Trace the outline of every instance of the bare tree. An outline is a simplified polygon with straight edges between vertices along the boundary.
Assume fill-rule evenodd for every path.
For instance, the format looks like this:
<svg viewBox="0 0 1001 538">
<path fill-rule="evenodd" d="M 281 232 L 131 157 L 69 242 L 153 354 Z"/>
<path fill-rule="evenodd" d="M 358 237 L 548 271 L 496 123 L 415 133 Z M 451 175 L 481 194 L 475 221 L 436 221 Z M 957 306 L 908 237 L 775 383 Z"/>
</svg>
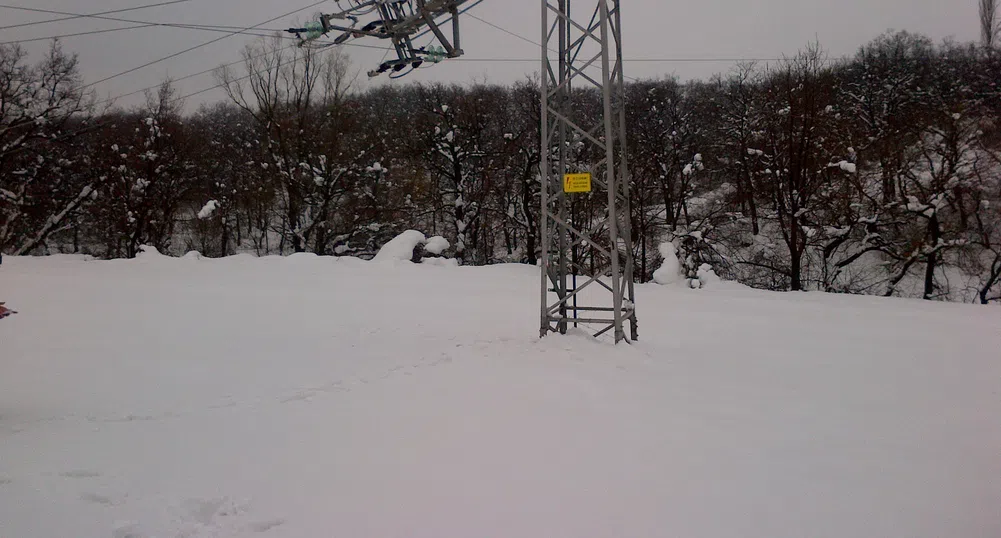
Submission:
<svg viewBox="0 0 1001 538">
<path fill-rule="evenodd" d="M 770 171 L 762 182 L 764 193 L 768 196 L 775 222 L 787 247 L 789 288 L 793 291 L 804 290 L 804 263 L 815 213 L 825 210 L 822 192 L 833 180 L 833 171 L 827 164 L 833 158 L 831 130 L 833 124 L 834 80 L 833 71 L 819 45 L 811 45 L 807 50 L 786 61 L 768 76 L 764 84 L 766 95 L 764 106 L 769 118 L 765 125 L 765 143 L 761 158 Z"/>
<path fill-rule="evenodd" d="M 181 116 L 182 104 L 176 97 L 176 90 L 170 81 L 165 81 L 155 93 L 147 92 L 145 105 L 121 116 L 117 125 L 111 132 L 111 147 L 96 148 L 95 157 L 101 154 L 104 180 L 99 190 L 98 211 L 91 214 L 101 223 L 96 232 L 104 237 L 109 248 L 108 255 L 136 257 L 147 244 L 165 252 L 170 246 L 181 202 L 191 187 L 194 175 L 189 165 L 190 144 Z"/>
<path fill-rule="evenodd" d="M 26 53 L 18 46 L 0 45 L 0 250 L 7 250 L 17 255 L 27 254 L 44 244 L 50 236 L 66 228 L 72 215 L 93 195 L 95 184 L 76 171 L 86 167 L 84 152 L 73 152 L 70 145 L 85 129 L 92 101 L 84 90 L 76 57 L 63 52 L 56 41 L 44 59 L 34 67 L 26 63 Z"/>
<path fill-rule="evenodd" d="M 979 0 L 981 37 L 983 46 L 988 49 L 993 49 L 996 43 L 1000 31 L 1001 33 L 1001 24 L 999 24 L 997 13 L 998 4 L 998 0 Z"/>
<path fill-rule="evenodd" d="M 424 139 L 414 142 L 420 145 L 422 161 L 429 172 L 439 195 L 436 203 L 455 238 L 454 250 L 456 259 L 463 263 L 483 262 L 485 258 L 479 250 L 481 243 L 481 226 L 490 176 L 487 172 L 489 156 L 487 147 L 488 111 L 481 98 L 489 92 L 489 88 L 479 88 L 468 92 L 442 85 L 422 87 Z"/>
<path fill-rule="evenodd" d="M 261 144 L 265 151 L 264 162 L 279 187 L 278 194 L 283 225 L 282 234 L 295 252 L 313 251 L 323 253 L 335 236 L 330 231 L 337 207 L 348 191 L 348 182 L 362 175 L 368 158 L 364 150 L 348 153 L 351 139 L 342 133 L 344 106 L 351 84 L 348 59 L 339 52 L 321 53 L 313 50 L 290 47 L 278 37 L 269 40 L 263 39 L 244 50 L 244 66 L 248 75 L 238 77 L 226 66 L 216 73 L 230 100 L 253 117 L 263 139 Z"/>
</svg>

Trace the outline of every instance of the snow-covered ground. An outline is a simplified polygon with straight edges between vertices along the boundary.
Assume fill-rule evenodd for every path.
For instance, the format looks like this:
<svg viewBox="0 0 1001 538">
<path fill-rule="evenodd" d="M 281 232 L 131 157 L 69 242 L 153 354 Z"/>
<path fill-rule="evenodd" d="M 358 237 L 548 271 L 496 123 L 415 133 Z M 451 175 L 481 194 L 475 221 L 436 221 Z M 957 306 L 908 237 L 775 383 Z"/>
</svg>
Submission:
<svg viewBox="0 0 1001 538">
<path fill-rule="evenodd" d="M 642 342 L 616 347 L 578 335 L 537 340 L 538 272 L 527 266 L 466 268 L 296 256 L 281 258 L 173 259 L 145 253 L 139 260 L 102 262 L 70 257 L 6 258 L 0 270 L 0 299 L 21 313 L 0 322 L 0 538 L 180 537 L 382 537 L 963 538 L 1001 537 L 1001 313 L 997 308 L 814 294 L 775 294 L 725 286 L 698 290 L 652 285 L 637 288 Z"/>
</svg>

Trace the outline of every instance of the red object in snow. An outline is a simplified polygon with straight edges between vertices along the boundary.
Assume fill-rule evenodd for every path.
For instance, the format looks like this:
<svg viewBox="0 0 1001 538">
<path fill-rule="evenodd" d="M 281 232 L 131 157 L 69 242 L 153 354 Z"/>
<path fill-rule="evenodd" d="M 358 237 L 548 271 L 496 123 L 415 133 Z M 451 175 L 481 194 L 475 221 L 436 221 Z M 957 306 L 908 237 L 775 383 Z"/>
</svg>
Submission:
<svg viewBox="0 0 1001 538">
<path fill-rule="evenodd" d="M 9 309 L 5 307 L 5 303 L 0 302 L 0 320 L 13 314 L 17 314 L 17 312 Z"/>
</svg>

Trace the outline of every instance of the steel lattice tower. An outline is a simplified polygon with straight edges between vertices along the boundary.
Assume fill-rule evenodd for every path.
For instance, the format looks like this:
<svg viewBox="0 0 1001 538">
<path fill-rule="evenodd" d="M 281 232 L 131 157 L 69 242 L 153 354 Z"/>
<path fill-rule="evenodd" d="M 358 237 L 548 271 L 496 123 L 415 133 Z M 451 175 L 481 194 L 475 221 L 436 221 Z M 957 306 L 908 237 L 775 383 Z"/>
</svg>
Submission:
<svg viewBox="0 0 1001 538">
<path fill-rule="evenodd" d="M 582 19 L 571 12 L 571 0 L 542 0 L 542 4 L 541 213 L 542 256 L 541 337 L 551 332 L 566 333 L 569 326 L 590 325 L 597 327 L 596 337 L 613 330 L 616 343 L 637 338 L 626 146 L 621 21 L 619 0 L 574 0 L 575 8 L 585 3 L 597 6 Z M 602 109 L 596 114 L 577 113 L 574 108 L 578 87 L 599 91 Z M 603 215 L 582 217 L 575 209 L 579 204 L 607 206 Z M 600 69 L 600 79 L 593 76 Z"/>
</svg>

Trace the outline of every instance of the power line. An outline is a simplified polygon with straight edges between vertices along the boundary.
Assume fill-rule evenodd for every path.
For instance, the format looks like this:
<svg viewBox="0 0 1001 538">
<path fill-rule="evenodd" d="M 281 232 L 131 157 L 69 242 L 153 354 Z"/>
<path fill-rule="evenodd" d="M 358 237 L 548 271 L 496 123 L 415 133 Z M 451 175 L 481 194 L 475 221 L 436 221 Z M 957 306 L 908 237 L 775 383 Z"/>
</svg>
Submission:
<svg viewBox="0 0 1001 538">
<path fill-rule="evenodd" d="M 466 14 L 470 17 L 478 21 L 505 33 L 542 49 L 543 45 L 531 39 L 506 29 L 502 27 L 477 16 L 472 14 Z M 480 61 L 505 62 L 536 62 L 540 60 L 536 59 L 485 59 Z M 624 78 L 637 83 L 638 79 L 629 76 L 623 75 Z M 591 65 L 590 68 L 601 68 L 596 65 Z M 559 52 L 552 49 L 546 49 L 551 52 Z M 474 60 L 465 60 L 468 61 L 476 61 Z"/>
<path fill-rule="evenodd" d="M 56 19 L 63 20 L 82 18 L 87 18 L 127 23 L 146 26 L 155 26 L 227 33 L 234 29 L 239 33 L 245 33 L 241 27 L 235 26 L 177 23 L 165 23 L 105 16 L 101 14 L 83 14 L 32 8 L 26 8 L 14 7 L 14 9 L 36 12 L 71 15 L 65 19 Z M 80 35 L 88 35 L 85 33 L 52 36 L 45 38 L 38 38 L 10 41 L 4 44 L 23 42 L 38 41 Z M 93 33 L 109 32 L 129 30 L 140 26 L 124 27 L 97 31 Z M 283 31 L 276 29 L 261 29 L 267 31 Z M 9 7 L 1 4 L 0 8 Z"/>
<path fill-rule="evenodd" d="M 239 27 L 222 25 L 218 26 L 163 23 L 134 21 L 125 21 L 138 23 L 136 25 L 51 36 L 0 42 L 1 45 L 33 42 L 131 30 L 157 26 L 218 32 L 230 34 L 234 33 L 230 29 Z M 622 61 L 629 63 L 728 63 L 751 62 L 779 62 L 782 58 L 717 58 L 675 57 L 673 58 L 626 58 Z M 460 57 L 451 60 L 465 62 L 528 63 L 537 62 L 538 58 L 476 58 Z M 352 43 L 344 43 L 348 46 L 384 50 L 388 53 L 395 49 L 389 47 L 381 47 Z M 262 37 L 273 37 L 273 34 L 236 30 L 238 34 Z M 496 28 L 539 47 L 539 45 L 525 38 L 498 27 Z M 297 38 L 282 36 L 277 37 L 292 40 Z M 281 32 L 276 29 L 264 31 Z M 496 26 L 488 22 L 483 21 L 492 26 Z M 476 17 L 470 16 L 479 20 L 483 20 Z"/>
<path fill-rule="evenodd" d="M 0 5 L 0 8 L 12 9 L 45 13 L 56 14 L 71 15 L 69 16 L 60 18 L 2 26 L 0 26 L 0 30 L 53 23 L 63 21 L 86 17 L 94 17 L 131 11 L 141 10 L 187 2 L 192 0 L 171 0 L 163 2 L 127 8 L 112 10 L 86 15 L 62 13 L 51 11 L 32 8 L 25 8 L 18 6 L 4 5 Z"/>
<path fill-rule="evenodd" d="M 727 63 L 748 62 L 776 62 L 784 60 L 777 58 L 624 58 L 623 62 L 634 63 L 680 63 L 684 62 L 693 63 L 706 63 L 723 62 Z M 476 62 L 498 62 L 523 63 L 538 62 L 539 58 L 472 58 L 462 57 L 449 60 L 453 61 Z"/>
<path fill-rule="evenodd" d="M 45 41 L 64 38 L 90 35 L 114 32 L 130 30 L 155 26 L 155 24 L 140 24 L 131 26 L 107 29 L 97 30 L 52 36 L 26 39 L 12 41 L 0 42 L 0 45 L 7 45 L 41 41 Z"/>
<path fill-rule="evenodd" d="M 15 40 L 4 42 L 0 42 L 0 45 L 7 44 L 13 44 L 52 40 L 72 37 L 131 30 L 140 28 L 155 27 L 165 27 L 194 30 L 206 31 L 231 34 L 234 33 L 255 36 L 266 36 L 270 35 L 255 32 L 236 30 L 235 32 L 229 29 L 239 27 L 200 25 L 195 25 L 133 21 L 137 23 L 136 25 L 66 34 L 55 35 L 43 37 Z M 265 31 L 280 32 L 277 29 L 271 30 L 261 29 Z"/>
<path fill-rule="evenodd" d="M 695 57 L 683 58 L 628 58 L 623 60 L 627 62 L 641 63 L 643 62 L 660 63 L 682 63 L 686 62 L 695 63 L 706 63 L 723 62 L 728 63 L 751 62 L 773 62 L 784 61 L 780 58 L 699 58 Z"/>
<path fill-rule="evenodd" d="M 170 101 L 173 103 L 179 101 L 214 90 L 214 89 L 221 88 L 233 83 L 242 81 L 264 72 L 264 70 L 252 71 L 246 75 L 231 80 L 227 83 L 219 84 L 196 91 L 176 98 Z M 279 68 L 292 62 L 298 61 L 294 55 L 291 59 L 283 62 L 279 61 L 273 68 Z M 252 56 L 251 59 L 258 58 L 272 53 L 272 51 L 268 51 L 258 55 Z M 280 52 L 298 46 L 294 44 L 282 48 L 275 52 Z M 225 64 L 219 67 L 227 67 L 243 62 L 241 61 Z M 341 47 L 346 45 L 346 43 L 337 44 L 331 43 L 331 47 Z"/>
<path fill-rule="evenodd" d="M 178 78 L 172 80 L 172 82 L 178 82 L 214 72 L 215 70 L 240 64 L 246 61 L 242 59 L 237 61 L 224 64 Z M 96 103 L 96 105 L 102 105 L 122 98 L 129 97 L 157 88 L 161 85 L 158 84 L 113 97 L 105 99 Z M 353 47 L 392 51 L 392 48 L 353 43 L 340 43 L 342 44 L 329 43 L 329 45 L 335 45 L 339 47 Z M 259 35 L 262 37 L 278 37 L 282 39 L 295 40 L 296 42 L 278 50 L 283 51 L 298 46 L 298 40 L 292 37 L 278 36 L 263 34 L 249 34 L 252 35 Z M 256 59 L 272 53 L 274 51 L 266 51 L 266 52 L 252 56 L 248 59 Z M 217 85 L 212 87 L 201 90 L 192 95 L 203 93 L 222 86 Z M 328 44 L 325 41 L 320 44 Z M 248 77 L 246 77 L 236 80 L 242 80 Z M 192 96 L 188 95 L 184 98 Z"/>
<path fill-rule="evenodd" d="M 244 62 L 246 60 L 239 60 L 194 73 L 178 78 L 172 80 L 172 82 L 178 82 L 211 73 L 218 69 L 233 66 Z M 144 88 L 99 101 L 94 105 L 102 105 L 116 100 L 135 95 L 158 88 L 160 84 Z M 250 59 L 255 59 L 271 53 L 267 52 L 262 54 L 250 57 Z M 291 45 L 279 50 L 283 51 L 295 46 Z"/>
<path fill-rule="evenodd" d="M 113 120 L 105 120 L 70 133 L 67 133 L 56 138 L 53 140 L 58 140 L 67 138 L 84 133 L 90 130 L 98 129 L 111 123 Z M 171 104 L 224 86 L 222 83 L 214 86 L 193 92 L 173 99 L 169 101 Z M 95 106 L 106 103 L 112 100 L 155 88 L 156 86 L 96 103 Z M 256 71 L 230 81 L 231 82 L 240 82 L 264 71 Z M 181 80 L 209 72 L 213 70 L 206 71 L 175 80 Z M 280 62 L 274 67 L 281 67 L 289 62 Z M 296 45 L 290 45 L 278 50 L 281 51 L 286 50 Z M 251 58 L 256 58 L 271 53 L 271 50 L 260 55 Z M 238 61 L 220 67 L 230 66 L 242 62 Z M 343 46 L 343 44 L 337 44 L 333 46 Z"/>
<path fill-rule="evenodd" d="M 762 61 L 781 61 L 780 59 L 764 58 L 631 58 L 622 60 L 628 62 L 650 63 L 655 62 L 661 63 L 684 62 L 739 62 Z M 536 58 L 474 58 L 462 57 L 453 59 L 453 61 L 502 63 L 532 63 L 540 61 Z M 542 47 L 539 43 L 513 32 L 472 14 L 467 14 L 471 17 L 498 30 L 535 46 Z M 172 80 L 176 82 L 186 80 L 210 73 L 220 68 L 233 66 L 244 62 L 244 60 L 239 60 L 178 78 Z M 137 90 L 101 101 L 97 104 L 102 104 L 148 91 L 157 88 L 158 85 Z M 175 100 L 180 100 L 205 93 L 223 86 L 222 83 L 184 95 Z M 392 48 L 352 43 L 343 43 L 338 46 L 350 46 L 390 51 Z M 267 34 L 254 33 L 249 31 L 257 27 L 251 27 L 234 32 L 265 37 L 274 37 Z M 260 24 L 262 25 L 302 10 L 309 9 L 312 5 Z M 251 77 L 255 72 L 233 80 L 237 83 Z M 204 28 L 227 28 L 222 26 L 216 27 L 205 25 L 189 25 Z M 250 57 L 254 59 L 269 54 L 269 52 Z M 278 35 L 278 38 L 291 40 L 295 38 Z M 279 50 L 286 50 L 296 45 L 294 44 Z M 626 77 L 634 81 L 638 80 L 631 77 Z M 234 33 L 230 33 L 222 39 Z"/>
<path fill-rule="evenodd" d="M 471 13 L 466 16 L 468 16 L 478 21 L 494 28 L 516 38 L 529 43 L 537 47 L 542 47 L 541 44 L 533 40 L 501 27 Z"/>
<path fill-rule="evenodd" d="M 102 121 L 71 133 L 67 133 L 53 140 L 58 140 L 66 138 L 108 125 L 112 121 Z M 186 99 L 225 86 L 225 84 L 219 84 L 206 88 L 175 98 L 170 101 L 172 103 Z M 211 72 L 221 67 L 227 67 L 241 63 L 246 60 L 242 60 L 226 64 L 207 70 L 176 79 L 175 81 L 183 80 Z M 139 90 L 95 103 L 94 107 L 120 98 L 129 96 L 156 88 L 159 86 L 152 86 L 147 88 Z M 260 54 L 250 57 L 250 59 L 255 59 L 275 52 L 279 52 L 296 47 L 299 43 L 294 43 L 275 51 L 266 51 Z M 329 43 L 331 47 L 335 47 L 352 46 L 370 48 L 383 48 L 379 47 L 345 43 Z M 228 83 L 240 82 L 260 73 L 264 70 L 258 70 L 232 80 Z M 286 61 L 277 63 L 276 68 L 286 65 L 290 62 Z M 314 6 L 308 6 L 297 11 L 308 9 Z M 297 61 L 294 57 L 290 61 Z M 288 16 L 283 14 L 281 17 Z"/>
<path fill-rule="evenodd" d="M 249 31 L 274 21 L 317 6 L 326 2 L 328 0 L 320 0 L 306 6 L 275 17 L 255 25 L 244 28 L 240 31 L 235 31 L 220 37 L 183 50 L 144 64 L 110 76 L 84 86 L 83 89 L 89 88 L 102 83 L 176 57 L 223 40 L 238 34 L 242 31 Z"/>
<path fill-rule="evenodd" d="M 783 61 L 777 58 L 704 58 L 681 57 L 677 58 L 624 58 L 623 61 L 629 63 L 711 63 L 720 62 L 727 63 L 750 62 L 764 62 Z M 466 14 L 471 18 L 525 42 L 541 48 L 541 44 L 531 39 L 511 31 L 473 14 Z M 539 62 L 537 58 L 530 59 L 526 58 L 463 58 L 452 59 L 460 61 L 474 62 L 513 63 L 530 63 Z M 637 79 L 630 77 L 625 77 L 635 82 Z"/>
</svg>

